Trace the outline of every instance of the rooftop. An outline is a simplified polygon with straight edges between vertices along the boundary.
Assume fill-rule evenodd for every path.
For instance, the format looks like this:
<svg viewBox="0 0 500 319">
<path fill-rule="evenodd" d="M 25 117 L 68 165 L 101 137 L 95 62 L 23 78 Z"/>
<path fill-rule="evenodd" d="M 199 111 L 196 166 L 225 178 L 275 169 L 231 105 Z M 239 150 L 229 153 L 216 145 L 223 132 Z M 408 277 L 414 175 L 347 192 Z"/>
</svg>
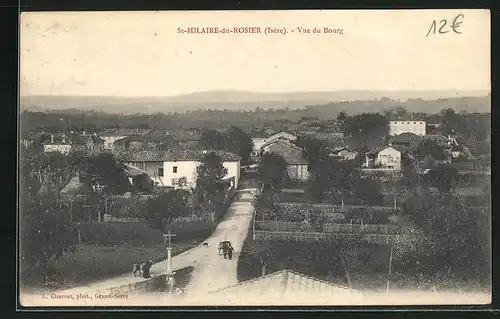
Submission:
<svg viewBox="0 0 500 319">
<path fill-rule="evenodd" d="M 285 305 L 289 301 L 297 302 L 303 301 L 305 304 L 311 297 L 327 300 L 335 296 L 346 298 L 347 295 L 362 297 L 361 293 L 355 290 L 351 290 L 345 287 L 334 284 L 330 282 L 311 277 L 289 270 L 284 269 L 262 277 L 242 282 L 233 286 L 211 292 L 210 295 L 215 297 L 229 300 L 233 299 L 242 300 L 240 299 L 251 300 L 251 304 L 269 304 L 269 300 L 275 300 Z"/>
<path fill-rule="evenodd" d="M 239 161 L 240 157 L 236 154 L 224 151 L 216 150 L 209 150 L 205 151 L 197 149 L 171 149 L 163 153 L 155 151 L 144 151 L 136 152 L 129 154 L 125 157 L 125 161 L 160 161 L 158 162 L 167 161 L 187 161 L 191 160 L 196 161 L 201 161 L 204 156 L 209 153 L 212 152 L 221 157 L 223 161 Z"/>
<path fill-rule="evenodd" d="M 132 177 L 144 175 L 148 175 L 148 173 L 135 167 L 128 165 L 125 164 L 124 172 L 128 177 Z"/>
<path fill-rule="evenodd" d="M 55 145 L 63 145 L 80 144 L 84 144 L 87 142 L 81 136 L 73 134 L 66 134 L 62 133 L 64 134 L 54 134 L 46 136 L 46 138 L 43 143 L 43 144 L 50 145 L 50 144 Z M 52 139 L 52 135 L 53 137 L 53 142 Z"/>
<path fill-rule="evenodd" d="M 141 135 L 145 135 L 150 133 L 152 129 L 110 129 L 105 131 L 98 135 L 103 136 L 105 137 L 108 136 L 124 136 Z"/>
</svg>

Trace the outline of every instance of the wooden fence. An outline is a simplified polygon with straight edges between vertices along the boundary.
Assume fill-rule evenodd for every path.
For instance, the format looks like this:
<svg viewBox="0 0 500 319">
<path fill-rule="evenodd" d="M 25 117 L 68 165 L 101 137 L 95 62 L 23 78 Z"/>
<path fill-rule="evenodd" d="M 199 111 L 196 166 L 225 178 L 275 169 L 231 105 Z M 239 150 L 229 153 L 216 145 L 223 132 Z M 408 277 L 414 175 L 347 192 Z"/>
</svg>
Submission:
<svg viewBox="0 0 500 319">
<path fill-rule="evenodd" d="M 379 225 L 375 224 L 351 224 L 329 223 L 324 223 L 321 225 L 323 228 L 323 232 L 328 233 L 343 233 L 366 234 L 390 234 L 395 230 L 395 226 L 384 224 Z M 255 221 L 255 230 L 270 231 L 299 232 L 314 232 L 314 226 L 307 223 L 295 222 L 269 221 Z"/>
<path fill-rule="evenodd" d="M 397 235 L 381 234 L 367 234 L 345 233 L 335 233 L 313 232 L 296 232 L 274 231 L 261 231 L 255 230 L 253 234 L 253 240 L 280 241 L 320 241 L 324 240 L 325 241 L 335 239 L 342 239 L 360 241 L 364 241 L 369 243 L 382 244 L 389 244 L 391 238 Z"/>
</svg>

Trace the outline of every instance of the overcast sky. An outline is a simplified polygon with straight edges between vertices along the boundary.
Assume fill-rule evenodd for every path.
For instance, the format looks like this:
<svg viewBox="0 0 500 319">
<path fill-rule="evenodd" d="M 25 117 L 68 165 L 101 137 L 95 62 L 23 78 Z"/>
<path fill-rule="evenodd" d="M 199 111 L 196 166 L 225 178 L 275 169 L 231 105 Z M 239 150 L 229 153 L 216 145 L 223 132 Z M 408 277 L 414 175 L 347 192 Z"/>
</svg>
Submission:
<svg viewBox="0 0 500 319">
<path fill-rule="evenodd" d="M 193 12 L 23 13 L 21 19 L 21 95 L 167 96 L 208 90 L 239 90 L 269 92 L 342 90 L 490 90 L 490 11 L 438 10 L 412 11 L 357 11 L 263 12 Z M 288 35 L 247 34 L 191 35 L 177 33 L 177 28 L 202 27 L 207 26 L 233 28 L 239 26 L 286 27 Z M 458 35 L 452 31 L 445 34 L 425 37 L 434 19 L 452 19 L 459 13 L 464 14 Z M 300 34 L 296 27 L 319 28 L 323 31 L 324 26 L 343 29 L 343 35 L 313 34 Z"/>
</svg>

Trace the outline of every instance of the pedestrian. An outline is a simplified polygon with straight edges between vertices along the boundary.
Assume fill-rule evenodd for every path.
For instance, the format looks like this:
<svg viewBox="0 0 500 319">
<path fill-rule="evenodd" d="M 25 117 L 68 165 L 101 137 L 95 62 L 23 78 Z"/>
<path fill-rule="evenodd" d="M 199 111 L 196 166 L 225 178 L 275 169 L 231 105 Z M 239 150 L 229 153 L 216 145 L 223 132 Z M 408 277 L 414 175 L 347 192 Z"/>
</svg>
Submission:
<svg viewBox="0 0 500 319">
<path fill-rule="evenodd" d="M 234 249 L 230 243 L 229 243 L 227 248 L 229 260 L 233 259 L 232 258 L 233 253 Z"/>
<path fill-rule="evenodd" d="M 152 265 L 152 260 L 149 260 L 144 264 L 142 274 L 143 274 L 143 278 L 151 278 L 150 271 L 150 269 Z"/>
</svg>

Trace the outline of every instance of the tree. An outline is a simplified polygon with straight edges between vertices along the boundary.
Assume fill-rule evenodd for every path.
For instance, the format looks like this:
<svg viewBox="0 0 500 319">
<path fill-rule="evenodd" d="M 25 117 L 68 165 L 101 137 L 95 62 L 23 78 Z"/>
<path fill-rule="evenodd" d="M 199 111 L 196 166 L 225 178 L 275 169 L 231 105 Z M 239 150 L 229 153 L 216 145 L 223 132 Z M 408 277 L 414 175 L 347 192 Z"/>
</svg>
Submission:
<svg viewBox="0 0 500 319">
<path fill-rule="evenodd" d="M 436 160 L 441 161 L 445 161 L 446 157 L 441 147 L 439 147 L 437 143 L 434 141 L 429 139 L 425 139 L 418 145 L 414 153 L 417 159 L 421 161 L 422 160 L 427 156 L 430 155 Z"/>
<path fill-rule="evenodd" d="M 303 154 L 305 158 L 309 164 L 309 168 L 312 169 L 316 166 L 327 160 L 329 156 L 326 143 L 325 142 L 314 137 L 306 136 L 299 136 L 294 142 L 297 146 L 303 149 Z"/>
<path fill-rule="evenodd" d="M 89 185 L 93 191 L 94 194 L 99 195 L 121 194 L 129 190 L 129 184 L 124 171 L 124 166 L 116 161 L 113 155 L 109 153 L 102 153 L 92 157 L 82 159 L 80 175 L 80 181 Z"/>
<path fill-rule="evenodd" d="M 258 179 L 264 186 L 266 188 L 276 189 L 281 187 L 284 183 L 288 177 L 287 172 L 287 164 L 285 160 L 281 155 L 274 153 L 264 153 L 260 162 L 258 170 Z"/>
<path fill-rule="evenodd" d="M 352 288 L 352 282 L 351 278 L 352 270 L 356 267 L 360 260 L 360 254 L 361 250 L 359 248 L 356 244 L 360 239 L 357 235 L 350 238 L 346 238 L 340 237 L 331 234 L 328 235 L 326 240 L 322 241 L 323 244 L 330 249 L 337 255 L 340 260 L 349 288 Z"/>
<path fill-rule="evenodd" d="M 231 126 L 226 134 L 226 140 L 227 145 L 225 149 L 230 152 L 237 154 L 242 158 L 242 164 L 248 164 L 250 157 L 250 155 L 253 149 L 253 143 L 251 137 L 245 132 L 236 126 Z"/>
<path fill-rule="evenodd" d="M 430 270 L 444 280 L 453 280 L 449 276 L 461 273 L 485 279 L 485 274 L 489 265 L 490 252 L 489 217 L 488 209 L 481 210 L 470 208 L 463 199 L 455 195 L 432 192 L 426 188 L 418 192 L 414 192 L 412 197 L 402 205 L 403 214 L 408 217 L 411 224 L 415 225 L 416 229 L 410 234 L 414 237 L 411 252 L 405 255 L 402 266 L 415 268 L 416 271 L 423 272 Z"/>
<path fill-rule="evenodd" d="M 200 146 L 201 147 L 205 149 L 211 149 L 218 150 L 225 149 L 226 145 L 225 136 L 216 130 L 206 129 L 202 132 L 202 134 L 198 142 Z"/>
<path fill-rule="evenodd" d="M 210 152 L 205 155 L 201 161 L 201 163 L 196 170 L 197 174 L 196 187 L 204 191 L 207 196 L 211 197 L 220 190 L 224 178 L 227 174 L 227 168 L 223 167 L 223 159 L 214 152 Z"/>
<path fill-rule="evenodd" d="M 356 166 L 357 162 L 356 159 L 351 161 L 339 161 L 335 159 L 329 158 L 320 161 L 321 163 L 316 165 L 312 170 L 311 178 L 309 180 L 309 191 L 311 195 L 317 199 L 321 199 L 325 196 L 331 195 L 335 196 L 339 194 L 342 198 L 351 194 L 360 176 Z"/>
<path fill-rule="evenodd" d="M 164 233 L 167 233 L 174 218 L 184 216 L 188 214 L 189 210 L 188 200 L 190 195 L 188 191 L 180 189 L 175 189 L 158 195 L 158 196 L 148 200 L 145 219 L 152 227 L 159 230 Z"/>
<path fill-rule="evenodd" d="M 431 169 L 425 176 L 425 181 L 431 186 L 438 188 L 440 192 L 445 193 L 449 193 L 451 190 L 457 177 L 458 171 L 456 168 L 450 165 L 440 165 L 435 168 Z"/>
<path fill-rule="evenodd" d="M 340 111 L 342 112 L 339 112 L 337 116 L 337 120 L 342 121 L 344 121 L 347 117 L 347 113 L 344 111 Z"/>
<path fill-rule="evenodd" d="M 380 182 L 375 179 L 370 178 L 366 179 L 359 179 L 355 186 L 355 194 L 360 198 L 367 201 L 369 204 L 376 205 L 382 205 L 384 200 L 383 193 L 382 195 Z"/>
<path fill-rule="evenodd" d="M 215 221 L 215 216 L 216 204 L 215 202 L 216 196 L 221 189 L 223 184 L 223 179 L 227 174 L 227 168 L 224 167 L 222 159 L 214 151 L 205 155 L 200 164 L 196 169 L 197 175 L 196 186 L 194 192 L 196 198 L 196 202 L 204 209 L 209 211 L 213 221 Z"/>
<path fill-rule="evenodd" d="M 26 196 L 22 196 L 22 202 L 20 212 L 21 220 L 20 222 L 21 232 L 20 250 L 22 259 L 21 263 L 21 267 L 25 269 L 33 269 L 37 267 L 41 270 L 41 275 L 46 278 L 49 273 L 50 263 L 66 253 L 74 250 L 76 239 L 74 231 L 68 212 L 65 211 L 63 206 L 57 205 L 55 196 L 39 196 L 32 200 Z"/>
</svg>

